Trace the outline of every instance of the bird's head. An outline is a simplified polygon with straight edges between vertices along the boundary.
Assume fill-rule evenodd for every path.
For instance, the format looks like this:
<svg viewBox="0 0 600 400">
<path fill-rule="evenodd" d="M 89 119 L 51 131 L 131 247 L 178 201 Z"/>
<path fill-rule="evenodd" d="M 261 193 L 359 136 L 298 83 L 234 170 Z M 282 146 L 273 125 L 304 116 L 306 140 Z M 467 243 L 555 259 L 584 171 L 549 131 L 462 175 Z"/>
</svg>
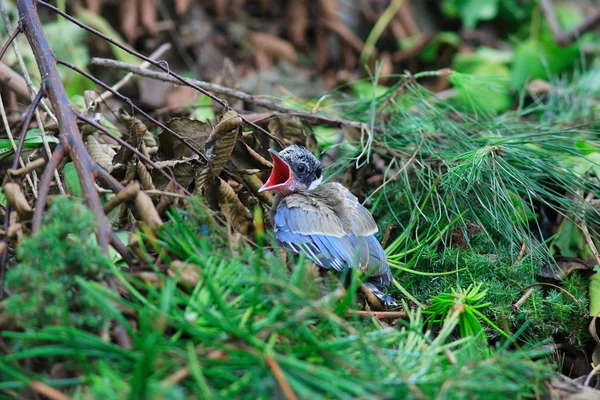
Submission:
<svg viewBox="0 0 600 400">
<path fill-rule="evenodd" d="M 312 153 L 305 148 L 297 145 L 292 145 L 279 152 L 269 149 L 273 162 L 273 169 L 267 181 L 258 191 L 272 191 L 282 193 L 288 193 L 306 190 L 313 190 L 321 184 L 322 180 L 322 169 L 321 164 Z"/>
</svg>

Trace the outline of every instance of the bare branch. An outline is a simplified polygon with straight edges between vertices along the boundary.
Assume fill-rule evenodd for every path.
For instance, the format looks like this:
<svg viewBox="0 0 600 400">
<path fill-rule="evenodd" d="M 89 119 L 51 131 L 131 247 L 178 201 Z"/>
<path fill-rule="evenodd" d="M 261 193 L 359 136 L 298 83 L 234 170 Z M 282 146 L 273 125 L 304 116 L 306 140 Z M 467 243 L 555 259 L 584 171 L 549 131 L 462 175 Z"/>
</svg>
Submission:
<svg viewBox="0 0 600 400">
<path fill-rule="evenodd" d="M 3 57 L 8 48 L 15 39 L 20 32 L 21 31 L 19 27 L 17 27 L 9 36 L 9 37 L 5 43 L 0 51 L 0 59 Z"/>
<path fill-rule="evenodd" d="M 186 86 L 196 86 L 204 88 L 207 91 L 229 96 L 271 110 L 290 115 L 295 115 L 308 120 L 323 124 L 334 125 L 343 125 L 359 129 L 365 128 L 367 125 L 361 122 L 348 120 L 341 118 L 304 112 L 283 106 L 264 97 L 252 95 L 216 84 L 204 81 L 186 78 L 182 78 Z M 170 74 L 154 71 L 142 69 L 134 65 L 121 62 L 115 60 L 99 58 L 93 58 L 89 64 L 128 71 L 137 75 L 175 84 L 179 84 L 179 80 L 175 78 Z"/>
<path fill-rule="evenodd" d="M 600 22 L 600 11 L 587 17 L 582 23 L 575 28 L 565 32 L 560 28 L 551 0 L 541 0 L 541 8 L 545 15 L 552 32 L 554 40 L 561 46 L 566 46 L 577 40 L 581 35 L 597 26 Z"/>
<path fill-rule="evenodd" d="M 18 9 L 22 29 L 28 40 L 36 60 L 42 79 L 43 88 L 46 92 L 55 112 L 61 137 L 62 149 L 69 154 L 77 172 L 85 202 L 95 215 L 98 226 L 97 236 L 98 242 L 105 252 L 108 252 L 109 240 L 111 230 L 106 217 L 103 213 L 99 195 L 96 190 L 94 176 L 95 162 L 91 158 L 84 144 L 77 125 L 77 114 L 70 103 L 56 66 L 56 58 L 44 33 L 37 12 L 35 0 L 18 0 Z M 58 156 L 53 155 L 44 174 L 40 188 L 40 195 L 37 200 L 34 216 L 34 228 L 39 229 L 41 222 L 41 215 L 46 200 L 51 178 L 47 172 L 55 169 L 61 157 L 60 152 Z"/>
</svg>

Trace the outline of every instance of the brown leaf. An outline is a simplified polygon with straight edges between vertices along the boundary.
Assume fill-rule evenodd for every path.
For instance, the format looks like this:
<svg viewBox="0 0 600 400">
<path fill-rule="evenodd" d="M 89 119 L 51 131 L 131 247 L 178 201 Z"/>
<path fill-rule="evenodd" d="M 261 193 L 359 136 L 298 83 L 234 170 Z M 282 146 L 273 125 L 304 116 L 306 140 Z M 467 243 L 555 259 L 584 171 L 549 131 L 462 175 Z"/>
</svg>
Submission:
<svg viewBox="0 0 600 400">
<path fill-rule="evenodd" d="M 192 287 L 196 286 L 200 279 L 200 275 L 198 271 L 201 267 L 197 265 L 186 263 L 176 260 L 169 265 L 168 272 L 169 275 L 176 278 L 178 283 L 184 283 Z"/>
<path fill-rule="evenodd" d="M 169 109 L 175 109 L 187 106 L 191 103 L 198 97 L 198 93 L 195 89 L 188 86 L 179 86 L 176 88 L 171 90 L 167 93 L 166 100 L 166 104 Z"/>
<path fill-rule="evenodd" d="M 296 0 L 290 2 L 287 11 L 290 22 L 287 29 L 288 35 L 292 43 L 299 47 L 305 47 L 306 45 L 305 37 L 307 28 L 309 23 L 309 15 L 306 0 Z"/>
<path fill-rule="evenodd" d="M 110 145 L 104 144 L 99 143 L 98 139 L 92 134 L 89 134 L 85 140 L 85 145 L 92 158 L 104 169 L 110 173 L 114 167 L 113 162 L 116 152 Z"/>
<path fill-rule="evenodd" d="M 121 28 L 126 38 L 129 43 L 133 43 L 137 37 L 138 19 L 138 0 L 123 0 L 120 5 L 120 16 Z"/>
<path fill-rule="evenodd" d="M 156 36 L 158 32 L 157 21 L 156 8 L 153 0 L 140 0 L 140 8 L 141 20 L 142 24 L 147 30 L 150 36 Z"/>
<path fill-rule="evenodd" d="M 233 172 L 254 173 L 258 171 L 267 170 L 272 168 L 272 163 L 259 154 L 242 141 L 238 140 L 235 145 L 234 149 L 229 159 L 229 167 Z"/>
<path fill-rule="evenodd" d="M 177 160 L 157 161 L 156 163 L 159 167 L 168 168 L 176 181 L 184 187 L 188 187 L 192 184 L 197 173 L 203 168 L 205 168 L 199 160 L 197 156 Z M 163 174 L 158 171 L 153 169 L 151 172 L 152 176 L 152 180 L 157 189 L 165 191 L 170 182 Z"/>
<path fill-rule="evenodd" d="M 265 203 L 270 206 L 273 204 L 274 200 L 273 194 L 267 191 L 258 193 L 258 191 L 263 184 L 263 182 L 254 174 L 251 175 L 247 174 L 243 174 L 242 178 L 251 191 L 260 199 Z"/>
<path fill-rule="evenodd" d="M 575 257 L 569 257 L 555 256 L 556 266 L 549 263 L 543 265 L 539 273 L 540 277 L 561 281 L 573 272 L 577 270 L 592 271 L 593 269 L 582 260 Z"/>
<path fill-rule="evenodd" d="M 292 44 L 285 40 L 267 33 L 252 32 L 248 35 L 255 48 L 260 49 L 266 53 L 271 58 L 275 60 L 285 60 L 293 64 L 297 64 L 297 57 L 296 52 Z"/>
<path fill-rule="evenodd" d="M 99 14 L 101 10 L 103 4 L 103 0 L 86 0 L 86 5 L 88 9 L 92 12 L 96 14 Z"/>
<path fill-rule="evenodd" d="M 192 2 L 192 0 L 175 0 L 175 8 L 177 15 L 182 15 L 187 12 L 188 9 Z"/>
<path fill-rule="evenodd" d="M 142 220 L 146 223 L 152 232 L 156 232 L 156 231 L 163 223 L 150 197 L 144 192 L 140 191 L 137 195 L 135 200 L 135 204 L 137 212 L 140 216 Z"/>
<path fill-rule="evenodd" d="M 207 140 L 212 130 L 211 124 L 194 120 L 187 118 L 175 118 L 168 121 L 165 125 L 179 135 L 185 138 L 199 150 L 204 151 Z M 159 152 L 162 158 L 171 160 L 190 157 L 195 153 L 177 138 L 168 132 L 164 131 L 159 134 Z"/>
<path fill-rule="evenodd" d="M 269 122 L 268 127 L 269 131 L 274 135 L 284 140 L 286 144 L 290 145 L 294 144 L 306 147 L 311 151 L 315 149 L 317 145 L 316 139 L 314 137 L 304 126 L 300 118 L 293 116 L 283 116 L 283 115 L 275 118 Z"/>
<path fill-rule="evenodd" d="M 10 182 L 6 182 L 3 187 L 3 192 L 9 205 L 15 210 L 21 219 L 27 219 L 31 218 L 32 214 L 32 209 L 24 194 L 20 185 Z"/>
<path fill-rule="evenodd" d="M 212 172 L 215 177 L 219 175 L 226 164 L 234 148 L 238 135 L 238 131 L 241 125 L 242 121 L 235 111 L 229 110 L 222 118 L 210 135 L 207 142 L 207 156 L 209 160 L 209 166 Z"/>
<path fill-rule="evenodd" d="M 250 212 L 239 199 L 230 184 L 219 178 L 220 185 L 219 190 L 220 211 L 225 215 L 227 219 L 235 229 L 235 230 L 244 235 L 248 235 L 249 228 L 252 222 L 252 215 Z"/>
<path fill-rule="evenodd" d="M 214 81 L 215 83 L 229 88 L 236 89 L 236 90 L 240 88 L 239 73 L 237 73 L 235 66 L 229 58 L 225 58 L 223 62 L 223 67 L 219 74 Z M 243 101 L 239 99 L 235 98 L 231 96 L 224 95 L 220 97 L 229 104 L 232 109 L 243 109 Z"/>
<path fill-rule="evenodd" d="M 227 15 L 227 11 L 229 0 L 214 0 L 214 4 L 215 14 L 217 18 L 225 18 Z"/>
<path fill-rule="evenodd" d="M 319 17 L 324 20 L 331 21 L 338 19 L 337 14 L 337 0 L 317 0 L 319 8 Z"/>
</svg>

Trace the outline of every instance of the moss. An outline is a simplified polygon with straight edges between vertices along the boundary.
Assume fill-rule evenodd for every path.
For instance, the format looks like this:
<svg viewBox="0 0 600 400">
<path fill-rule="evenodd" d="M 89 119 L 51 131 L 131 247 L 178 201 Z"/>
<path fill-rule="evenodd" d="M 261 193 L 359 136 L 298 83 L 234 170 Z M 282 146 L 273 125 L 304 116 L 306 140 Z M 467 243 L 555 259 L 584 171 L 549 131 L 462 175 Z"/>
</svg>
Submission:
<svg viewBox="0 0 600 400">
<path fill-rule="evenodd" d="M 6 273 L 6 285 L 12 293 L 5 302 L 5 312 L 14 316 L 23 328 L 37 328 L 49 325 L 61 324 L 96 329 L 104 323 L 105 319 L 102 311 L 76 282 L 77 277 L 96 281 L 101 280 L 109 266 L 109 260 L 98 245 L 93 235 L 96 225 L 94 217 L 86 207 L 78 201 L 57 197 L 46 214 L 43 227 L 37 234 L 24 240 L 18 251 L 18 256 L 21 262 Z"/>
</svg>

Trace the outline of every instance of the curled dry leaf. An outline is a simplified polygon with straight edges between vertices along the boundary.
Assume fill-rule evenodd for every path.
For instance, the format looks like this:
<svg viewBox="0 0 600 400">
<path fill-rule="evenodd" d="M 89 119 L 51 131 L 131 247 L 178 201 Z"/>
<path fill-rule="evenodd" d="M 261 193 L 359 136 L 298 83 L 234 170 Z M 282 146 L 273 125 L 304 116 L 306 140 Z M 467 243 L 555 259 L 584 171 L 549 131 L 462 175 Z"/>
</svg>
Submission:
<svg viewBox="0 0 600 400">
<path fill-rule="evenodd" d="M 159 215 L 163 215 L 165 212 L 171 205 L 178 204 L 179 200 L 177 197 L 166 195 L 162 195 L 156 208 Z M 164 191 L 168 193 L 177 193 L 175 186 L 173 182 L 169 182 Z"/>
<path fill-rule="evenodd" d="M 109 145 L 100 143 L 96 137 L 92 134 L 89 134 L 85 140 L 85 145 L 92 158 L 104 169 L 109 172 L 110 172 L 114 169 L 113 160 L 117 152 Z"/>
<path fill-rule="evenodd" d="M 137 162 L 136 166 L 137 174 L 141 182 L 143 190 L 154 190 L 156 189 L 153 183 L 151 174 L 146 166 L 143 162 Z"/>
<path fill-rule="evenodd" d="M 88 9 L 92 12 L 96 14 L 99 14 L 101 10 L 103 2 L 103 0 L 86 0 L 86 5 Z"/>
<path fill-rule="evenodd" d="M 319 7 L 319 17 L 325 20 L 332 21 L 338 19 L 337 14 L 337 6 L 336 1 L 328 0 L 316 0 Z"/>
<path fill-rule="evenodd" d="M 168 168 L 172 173 L 176 181 L 184 187 L 190 186 L 194 181 L 196 174 L 201 170 L 206 168 L 198 159 L 198 155 L 194 155 L 193 157 L 177 160 L 157 161 L 156 164 L 162 168 Z M 167 190 L 165 189 L 170 182 L 165 176 L 158 171 L 153 169 L 151 172 L 153 182 L 157 189 L 162 190 Z"/>
<path fill-rule="evenodd" d="M 177 15 L 182 15 L 186 13 L 190 6 L 192 2 L 192 0 L 175 0 L 175 8 Z"/>
<path fill-rule="evenodd" d="M 278 116 L 269 122 L 268 127 L 269 131 L 274 135 L 282 139 L 286 145 L 290 145 L 294 144 L 303 146 L 312 151 L 318 146 L 315 138 L 304 126 L 300 118 L 293 116 Z"/>
<path fill-rule="evenodd" d="M 235 192 L 229 183 L 219 178 L 220 185 L 219 188 L 219 204 L 221 211 L 237 232 L 243 235 L 247 235 L 251 224 L 253 220 L 252 216 L 250 212 L 239 199 Z"/>
<path fill-rule="evenodd" d="M 123 0 L 120 4 L 120 22 L 121 28 L 126 38 L 129 43 L 133 43 L 137 37 L 138 19 L 138 0 Z"/>
<path fill-rule="evenodd" d="M 288 6 L 288 14 L 289 22 L 287 30 L 289 37 L 293 44 L 299 47 L 306 47 L 305 37 L 309 22 L 309 12 L 306 0 L 297 0 L 295 1 L 291 1 Z"/>
<path fill-rule="evenodd" d="M 197 265 L 186 263 L 176 260 L 169 265 L 168 272 L 169 275 L 176 278 L 178 283 L 184 283 L 192 287 L 196 286 L 200 279 L 200 275 L 198 271 L 200 267 Z"/>
<path fill-rule="evenodd" d="M 285 60 L 293 64 L 297 64 L 298 61 L 296 52 L 292 44 L 285 40 L 270 34 L 253 32 L 249 34 L 249 39 L 257 50 L 261 50 L 269 57 L 274 60 Z"/>
<path fill-rule="evenodd" d="M 8 203 L 17 213 L 21 219 L 28 219 L 32 217 L 32 209 L 24 194 L 20 185 L 10 182 L 6 182 L 3 187 L 3 192 L 5 196 Z"/>
<path fill-rule="evenodd" d="M 274 198 L 272 194 L 268 191 L 262 192 L 257 192 L 264 183 L 254 174 L 243 174 L 242 177 L 245 183 L 256 196 L 265 203 L 270 206 L 274 203 Z"/>
<path fill-rule="evenodd" d="M 156 36 L 158 32 L 156 7 L 153 0 L 141 0 L 140 7 L 141 21 L 143 26 L 147 29 L 148 33 L 152 36 Z"/>
<path fill-rule="evenodd" d="M 222 171 L 228 161 L 237 141 L 239 128 L 241 127 L 242 121 L 235 111 L 229 110 L 222 118 L 210 135 L 207 142 L 207 156 L 209 160 L 209 167 L 216 178 Z"/>
<path fill-rule="evenodd" d="M 141 218 L 148 226 L 153 233 L 157 231 L 157 230 L 163 223 L 150 197 L 145 192 L 139 191 L 136 196 L 135 203 L 136 209 Z"/>
<path fill-rule="evenodd" d="M 543 278 L 561 281 L 573 272 L 579 270 L 592 272 L 593 268 L 588 265 L 582 260 L 576 257 L 571 257 L 555 256 L 556 265 L 547 264 L 543 265 L 538 275 Z"/>
<path fill-rule="evenodd" d="M 229 159 L 228 168 L 232 171 L 248 174 L 255 173 L 259 171 L 267 170 L 272 168 L 272 163 L 263 157 L 241 140 L 238 140 L 235 145 L 234 149 Z"/>
<path fill-rule="evenodd" d="M 170 129 L 186 139 L 193 144 L 195 148 L 201 151 L 205 151 L 205 145 L 212 130 L 211 124 L 194 120 L 187 118 L 175 118 L 168 121 L 165 125 Z M 170 160 L 191 157 L 194 153 L 180 140 L 169 133 L 164 131 L 159 134 L 159 153 L 162 158 Z"/>
<path fill-rule="evenodd" d="M 229 58 L 225 58 L 223 63 L 223 67 L 219 76 L 215 79 L 215 83 L 226 87 L 238 90 L 240 88 L 239 75 L 236 70 L 235 66 Z M 234 97 L 226 95 L 222 95 L 221 98 L 229 104 L 232 109 L 243 109 L 243 101 Z"/>
</svg>

